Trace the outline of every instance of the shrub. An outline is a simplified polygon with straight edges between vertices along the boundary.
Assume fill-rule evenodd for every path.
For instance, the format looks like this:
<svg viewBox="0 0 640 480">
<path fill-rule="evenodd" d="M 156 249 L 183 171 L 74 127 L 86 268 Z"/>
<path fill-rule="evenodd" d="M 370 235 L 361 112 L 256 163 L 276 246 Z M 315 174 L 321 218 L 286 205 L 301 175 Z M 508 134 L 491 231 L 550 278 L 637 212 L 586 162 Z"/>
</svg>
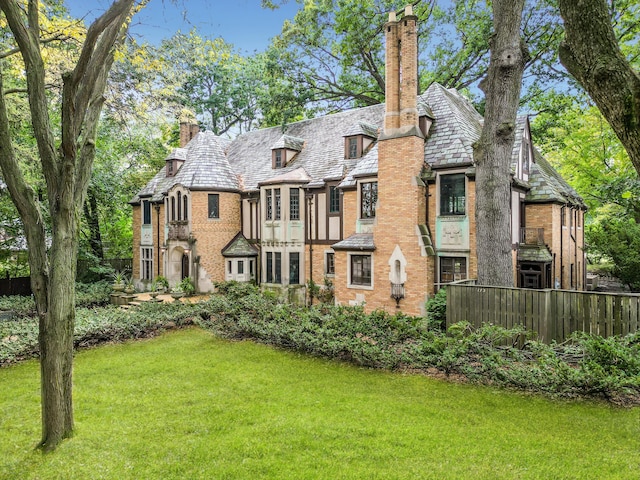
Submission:
<svg viewBox="0 0 640 480">
<path fill-rule="evenodd" d="M 427 317 L 430 323 L 433 327 L 444 329 L 446 322 L 446 287 L 443 287 L 431 298 L 426 302 Z"/>
</svg>

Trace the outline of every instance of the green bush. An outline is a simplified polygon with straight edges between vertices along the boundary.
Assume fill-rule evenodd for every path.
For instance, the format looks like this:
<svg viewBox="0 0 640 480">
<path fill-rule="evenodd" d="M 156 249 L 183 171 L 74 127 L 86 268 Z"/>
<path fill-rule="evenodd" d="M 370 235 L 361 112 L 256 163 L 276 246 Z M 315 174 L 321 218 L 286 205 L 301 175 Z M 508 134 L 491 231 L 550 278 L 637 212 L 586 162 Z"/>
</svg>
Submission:
<svg viewBox="0 0 640 480">
<path fill-rule="evenodd" d="M 437 328 L 445 329 L 446 321 L 446 287 L 443 287 L 431 298 L 426 303 L 426 309 L 428 318 L 431 325 Z"/>
</svg>

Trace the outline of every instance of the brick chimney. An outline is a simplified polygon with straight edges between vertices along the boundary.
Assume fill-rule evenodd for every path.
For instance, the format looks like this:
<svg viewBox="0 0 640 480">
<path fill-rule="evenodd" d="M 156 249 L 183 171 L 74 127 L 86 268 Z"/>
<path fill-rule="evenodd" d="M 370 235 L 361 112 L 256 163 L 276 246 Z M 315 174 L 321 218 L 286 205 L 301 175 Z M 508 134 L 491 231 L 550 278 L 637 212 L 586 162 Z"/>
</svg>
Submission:
<svg viewBox="0 0 640 480">
<path fill-rule="evenodd" d="M 418 51 L 417 18 L 413 13 L 412 5 L 407 5 L 403 17 L 398 21 L 395 12 L 389 13 L 389 20 L 385 26 L 386 34 L 386 106 L 384 130 L 384 136 L 411 135 L 419 135 L 417 103 L 418 87 Z"/>
<path fill-rule="evenodd" d="M 199 131 L 199 125 L 192 120 L 190 121 L 180 121 L 180 141 L 179 143 L 181 148 L 185 147 L 189 142 Z"/>
</svg>

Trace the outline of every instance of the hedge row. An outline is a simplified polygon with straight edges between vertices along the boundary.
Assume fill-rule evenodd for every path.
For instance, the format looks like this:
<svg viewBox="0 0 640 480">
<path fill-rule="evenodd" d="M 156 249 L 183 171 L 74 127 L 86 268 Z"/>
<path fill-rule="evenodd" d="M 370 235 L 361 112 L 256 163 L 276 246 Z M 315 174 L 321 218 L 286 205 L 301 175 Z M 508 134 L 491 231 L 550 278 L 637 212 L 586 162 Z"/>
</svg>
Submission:
<svg viewBox="0 0 640 480">
<path fill-rule="evenodd" d="M 274 296 L 260 293 L 250 285 L 229 283 L 219 286 L 220 293 L 199 304 L 143 304 L 139 308 L 125 311 L 115 307 L 78 308 L 76 317 L 75 346 L 80 347 L 153 335 L 168 328 L 195 323 L 225 338 L 254 340 L 323 357 L 338 359 L 369 367 L 391 369 L 410 369 L 449 376 L 454 375 L 476 382 L 565 397 L 590 396 L 622 403 L 640 404 L 640 334 L 605 339 L 595 336 L 577 335 L 563 345 L 546 345 L 528 338 L 523 329 L 504 329 L 489 324 L 475 330 L 467 323 L 456 324 L 446 333 L 440 330 L 438 321 L 377 311 L 367 315 L 361 307 L 319 306 L 308 308 L 279 303 Z M 27 317 L 0 322 L 0 365 L 6 365 L 22 359 L 37 356 L 37 320 Z"/>
</svg>

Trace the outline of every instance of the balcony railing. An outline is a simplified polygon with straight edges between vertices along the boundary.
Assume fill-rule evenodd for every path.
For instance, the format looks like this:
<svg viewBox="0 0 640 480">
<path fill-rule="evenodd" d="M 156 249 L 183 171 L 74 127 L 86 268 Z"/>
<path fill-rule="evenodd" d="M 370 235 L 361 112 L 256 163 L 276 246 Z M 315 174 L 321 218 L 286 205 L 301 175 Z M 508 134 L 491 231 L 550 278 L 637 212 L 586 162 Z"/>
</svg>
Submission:
<svg viewBox="0 0 640 480">
<path fill-rule="evenodd" d="M 520 243 L 527 245 L 544 245 L 544 228 L 538 228 L 524 227 L 519 230 L 521 231 L 520 238 Z"/>
<path fill-rule="evenodd" d="M 188 221 L 172 221 L 169 223 L 168 240 L 180 240 L 185 241 L 189 239 L 189 228 Z"/>
</svg>

